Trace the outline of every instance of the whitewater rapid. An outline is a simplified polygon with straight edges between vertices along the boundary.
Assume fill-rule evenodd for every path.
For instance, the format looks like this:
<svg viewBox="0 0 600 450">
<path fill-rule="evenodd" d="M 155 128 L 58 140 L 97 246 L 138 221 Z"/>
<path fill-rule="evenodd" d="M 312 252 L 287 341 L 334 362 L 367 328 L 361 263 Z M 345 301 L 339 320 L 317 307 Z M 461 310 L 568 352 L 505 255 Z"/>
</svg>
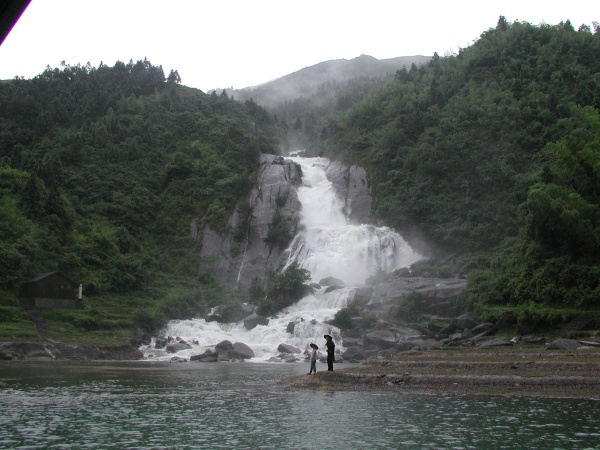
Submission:
<svg viewBox="0 0 600 450">
<path fill-rule="evenodd" d="M 281 343 L 290 344 L 305 352 L 312 341 L 324 347 L 323 334 L 332 334 L 339 352 L 344 350 L 342 338 L 338 329 L 328 324 L 339 310 L 347 306 L 353 287 L 361 285 L 378 270 L 389 272 L 400 267 L 408 267 L 423 257 L 410 247 L 402 237 L 389 228 L 363 224 L 351 224 L 344 214 L 344 201 L 336 192 L 333 185 L 326 177 L 325 169 L 329 161 L 325 158 L 291 157 L 302 169 L 302 184 L 297 190 L 299 200 L 302 205 L 300 231 L 295 237 L 286 252 L 288 256 L 286 267 L 295 262 L 311 273 L 311 282 L 316 283 L 327 277 L 334 277 L 344 282 L 345 287 L 327 293 L 325 287 L 307 296 L 270 319 L 268 325 L 246 330 L 243 323 L 223 324 L 198 319 L 170 321 L 163 333 L 167 336 L 178 337 L 193 345 L 191 349 L 183 350 L 174 355 L 150 346 L 141 348 L 147 359 L 169 360 L 174 356 L 185 358 L 202 353 L 224 340 L 243 343 L 251 347 L 255 354 L 253 361 L 266 361 L 279 355 L 277 348 Z M 287 331 L 289 322 L 295 322 L 293 333 Z"/>
</svg>

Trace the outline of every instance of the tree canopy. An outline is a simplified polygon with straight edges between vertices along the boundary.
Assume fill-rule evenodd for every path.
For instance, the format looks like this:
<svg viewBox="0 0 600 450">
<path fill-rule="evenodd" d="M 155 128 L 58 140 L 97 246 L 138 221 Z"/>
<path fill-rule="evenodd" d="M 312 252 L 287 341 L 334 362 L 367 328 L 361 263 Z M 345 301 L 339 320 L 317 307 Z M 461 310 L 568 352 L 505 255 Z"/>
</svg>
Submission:
<svg viewBox="0 0 600 450">
<path fill-rule="evenodd" d="M 498 304 L 530 301 L 548 304 L 598 304 L 599 237 L 598 210 L 600 187 L 598 180 L 597 124 L 600 105 L 600 33 L 585 26 L 576 31 L 569 22 L 536 26 L 526 23 L 509 23 L 501 16 L 498 26 L 483 33 L 476 43 L 454 55 L 434 56 L 427 65 L 397 72 L 395 80 L 351 107 L 345 114 L 330 119 L 329 129 L 335 130 L 317 151 L 323 154 L 367 167 L 376 199 L 375 218 L 410 236 L 418 233 L 442 254 L 460 254 L 464 273 L 479 267 L 470 284 L 472 302 L 492 300 Z"/>
</svg>

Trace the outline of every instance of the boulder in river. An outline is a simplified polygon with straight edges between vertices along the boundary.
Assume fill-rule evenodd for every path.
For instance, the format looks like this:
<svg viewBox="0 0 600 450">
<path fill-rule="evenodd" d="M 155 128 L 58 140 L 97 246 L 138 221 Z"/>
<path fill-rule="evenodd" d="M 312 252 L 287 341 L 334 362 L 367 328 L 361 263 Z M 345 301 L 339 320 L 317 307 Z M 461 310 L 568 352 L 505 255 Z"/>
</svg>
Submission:
<svg viewBox="0 0 600 450">
<path fill-rule="evenodd" d="M 166 351 L 169 353 L 176 353 L 183 350 L 190 349 L 192 348 L 192 346 L 184 342 L 174 342 L 176 343 L 171 343 L 166 346 Z"/>
<path fill-rule="evenodd" d="M 244 343 L 240 342 L 237 342 L 233 344 L 233 348 L 238 356 L 242 359 L 249 359 L 254 357 L 255 356 L 254 352 L 249 346 Z"/>
<path fill-rule="evenodd" d="M 268 325 L 269 321 L 269 319 L 263 316 L 255 314 L 251 314 L 244 319 L 244 327 L 249 330 L 251 330 L 257 326 L 260 325 Z"/>
<path fill-rule="evenodd" d="M 301 350 L 294 346 L 289 344 L 282 343 L 278 345 L 277 351 L 281 353 L 290 354 L 301 353 Z"/>
<path fill-rule="evenodd" d="M 218 362 L 218 353 L 211 350 L 206 350 L 203 354 L 195 355 L 194 355 L 190 357 L 190 361 L 205 362 Z"/>
</svg>

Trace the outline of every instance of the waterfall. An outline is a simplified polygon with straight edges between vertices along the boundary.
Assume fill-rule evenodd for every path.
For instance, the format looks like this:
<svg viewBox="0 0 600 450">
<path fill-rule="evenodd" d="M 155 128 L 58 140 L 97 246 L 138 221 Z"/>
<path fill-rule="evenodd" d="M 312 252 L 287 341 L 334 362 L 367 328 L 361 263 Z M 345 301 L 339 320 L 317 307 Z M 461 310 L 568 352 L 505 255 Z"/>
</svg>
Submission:
<svg viewBox="0 0 600 450">
<path fill-rule="evenodd" d="M 358 225 L 350 224 L 343 212 L 344 200 L 336 193 L 332 184 L 325 175 L 325 168 L 329 161 L 324 158 L 291 157 L 295 162 L 301 165 L 303 175 L 302 184 L 298 189 L 298 197 L 302 205 L 300 231 L 295 237 L 286 252 L 288 256 L 286 267 L 295 262 L 311 273 L 311 282 L 316 283 L 327 277 L 334 277 L 343 281 L 346 287 L 328 292 L 325 287 L 287 308 L 270 320 L 268 326 L 258 326 L 251 330 L 245 329 L 243 323 L 231 324 L 221 324 L 198 319 L 172 321 L 166 326 L 165 335 L 181 337 L 194 348 L 178 352 L 177 356 L 188 358 L 192 355 L 202 353 L 224 340 L 244 343 L 251 347 L 255 354 L 253 361 L 264 361 L 278 355 L 277 347 L 282 343 L 290 344 L 305 352 L 312 341 L 324 348 L 323 334 L 332 334 L 338 351 L 344 350 L 341 334 L 338 329 L 328 324 L 339 309 L 347 306 L 354 286 L 360 286 L 379 269 L 388 272 L 401 267 L 406 267 L 423 258 L 406 243 L 402 237 L 389 228 L 363 224 Z M 174 355 L 149 347 L 141 347 L 146 357 L 152 359 L 169 359 Z M 295 323 L 293 333 L 287 333 L 289 322 Z"/>
</svg>

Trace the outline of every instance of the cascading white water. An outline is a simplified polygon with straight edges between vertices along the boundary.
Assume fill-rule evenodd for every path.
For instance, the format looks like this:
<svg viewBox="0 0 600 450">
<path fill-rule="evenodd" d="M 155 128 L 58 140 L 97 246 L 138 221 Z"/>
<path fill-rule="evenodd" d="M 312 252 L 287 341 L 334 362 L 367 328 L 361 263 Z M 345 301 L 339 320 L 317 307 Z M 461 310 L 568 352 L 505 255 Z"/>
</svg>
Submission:
<svg viewBox="0 0 600 450">
<path fill-rule="evenodd" d="M 316 282 L 325 277 L 332 276 L 342 280 L 348 286 L 356 286 L 364 284 L 365 280 L 379 269 L 387 273 L 401 267 L 407 267 L 423 257 L 414 251 L 399 234 L 388 228 L 364 224 L 352 226 L 343 213 L 343 201 L 335 192 L 332 184 L 325 175 L 325 168 L 329 162 L 326 158 L 309 158 L 295 157 L 291 159 L 301 165 L 303 174 L 303 185 L 298 190 L 298 196 L 302 206 L 302 224 L 304 228 L 294 239 L 289 248 L 288 265 L 295 262 L 311 272 L 312 279 Z"/>
<path fill-rule="evenodd" d="M 407 267 L 422 258 L 399 235 L 389 228 L 370 225 L 351 225 L 343 214 L 343 201 L 337 194 L 325 174 L 325 168 L 329 161 L 324 158 L 292 157 L 294 161 L 301 165 L 303 174 L 303 184 L 298 189 L 298 196 L 302 205 L 301 220 L 301 230 L 294 239 L 287 251 L 289 255 L 286 267 L 295 262 L 311 272 L 311 281 L 318 282 L 325 277 L 332 276 L 341 280 L 350 287 L 327 292 L 325 287 L 282 311 L 265 326 L 258 326 L 251 330 L 244 329 L 243 323 L 233 324 L 223 324 L 197 319 L 169 322 L 164 335 L 178 337 L 193 345 L 191 349 L 180 351 L 177 356 L 186 358 L 213 348 L 221 341 L 242 342 L 251 347 L 255 354 L 254 361 L 264 361 L 278 355 L 277 347 L 282 343 L 290 344 L 305 352 L 312 341 L 324 347 L 323 334 L 332 334 L 338 351 L 343 350 L 343 343 L 338 329 L 326 323 L 333 318 L 336 312 L 347 305 L 351 286 L 359 286 L 379 269 L 388 272 L 401 267 Z M 169 359 L 174 355 L 149 347 L 141 348 L 148 359 Z M 295 322 L 294 333 L 287 333 L 289 322 Z"/>
</svg>

